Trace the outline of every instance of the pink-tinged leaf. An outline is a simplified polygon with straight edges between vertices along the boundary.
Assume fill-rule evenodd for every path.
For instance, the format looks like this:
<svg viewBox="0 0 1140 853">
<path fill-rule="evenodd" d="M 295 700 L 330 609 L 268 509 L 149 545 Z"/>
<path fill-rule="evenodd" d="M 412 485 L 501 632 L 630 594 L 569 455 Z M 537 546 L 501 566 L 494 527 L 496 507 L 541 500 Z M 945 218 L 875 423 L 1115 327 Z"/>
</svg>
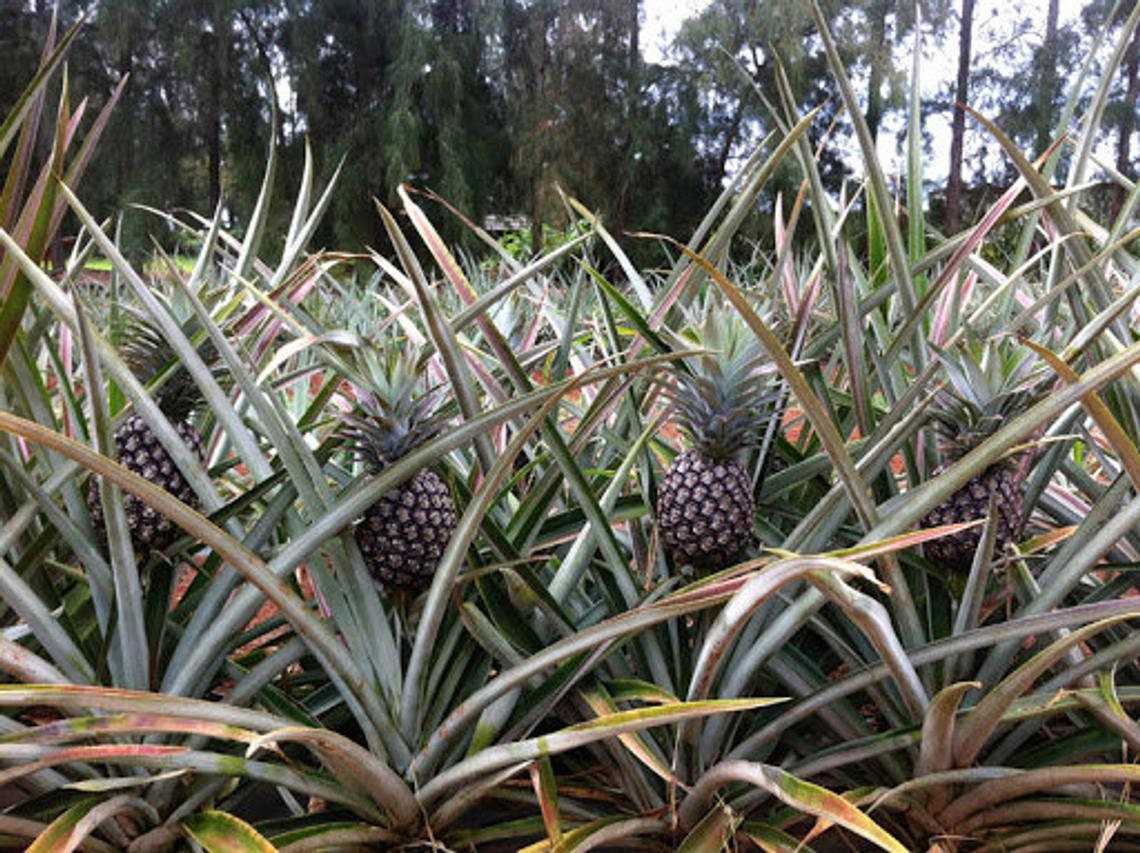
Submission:
<svg viewBox="0 0 1140 853">
<path fill-rule="evenodd" d="M 270 345 L 276 333 L 282 326 L 283 322 L 278 305 L 284 298 L 297 304 L 310 293 L 322 276 L 322 270 L 316 258 L 308 258 L 289 277 L 286 281 L 267 294 L 256 293 L 260 296 L 259 302 L 248 310 L 234 325 L 236 334 L 240 336 L 249 336 L 262 324 L 266 317 L 276 317 L 267 326 L 255 347 L 262 348 Z M 259 271 L 266 280 L 270 280 L 273 274 L 271 270 L 261 268 Z M 221 235 L 223 242 L 232 243 L 232 239 L 222 231 Z"/>
<path fill-rule="evenodd" d="M 78 127 L 83 112 L 81 108 L 72 119 L 61 127 L 52 156 L 42 167 L 38 177 L 23 205 L 13 233 L 14 238 L 35 257 L 40 257 L 47 243 L 49 218 L 56 205 L 55 178 L 63 160 L 64 154 Z M 15 258 L 6 256 L 0 264 L 0 294 L 7 298 L 13 298 L 13 288 L 20 270 Z M 31 284 L 24 280 L 21 287 L 30 292 Z"/>
<path fill-rule="evenodd" d="M 407 192 L 408 187 L 402 185 L 398 191 L 409 219 L 448 281 L 466 305 L 475 301 L 477 294 L 442 238 L 419 206 L 413 202 Z"/>
<path fill-rule="evenodd" d="M 94 155 L 98 143 L 110 118 L 112 112 L 120 99 L 130 76 L 125 74 L 120 80 L 111 96 L 100 111 L 95 121 L 85 135 L 78 152 L 68 167 L 63 179 L 66 185 L 74 189 L 78 188 L 86 169 Z M 57 233 L 67 209 L 66 199 L 57 199 L 54 205 L 48 231 L 49 240 Z"/>
<path fill-rule="evenodd" d="M 187 748 L 178 746 L 127 744 L 76 747 L 57 750 L 44 757 L 26 762 L 21 765 L 0 770 L 0 786 L 4 786 L 18 779 L 49 767 L 75 762 L 107 761 L 112 763 L 118 759 L 125 759 L 156 757 L 167 758 L 188 752 Z"/>
<path fill-rule="evenodd" d="M 529 768 L 531 783 L 540 806 L 543 821 L 550 844 L 557 845 L 563 837 L 561 812 L 559 807 L 557 781 L 549 756 L 543 756 L 531 764 Z"/>
<path fill-rule="evenodd" d="M 702 818 L 708 805 L 719 788 L 734 781 L 753 785 L 764 790 L 786 804 L 802 812 L 843 827 L 892 853 L 907 853 L 907 848 L 853 804 L 843 797 L 819 786 L 801 780 L 780 768 L 769 765 L 731 759 L 714 766 L 699 778 L 681 804 L 678 815 L 682 828 L 692 827 Z"/>
<path fill-rule="evenodd" d="M 930 341 L 938 346 L 944 346 L 950 335 L 950 322 L 955 304 L 961 309 L 968 305 L 976 286 L 978 277 L 976 271 L 970 270 L 958 288 L 948 287 L 939 297 L 930 329 Z"/>
<path fill-rule="evenodd" d="M 0 707 L 18 707 L 30 705 L 43 705 L 85 713 L 91 709 L 124 714 L 148 713 L 157 716 L 179 716 L 222 723 L 260 731 L 271 731 L 288 725 L 288 719 L 258 711 L 214 701 L 208 701 L 145 691 L 72 684 L 32 684 L 28 685 L 0 685 Z"/>
<path fill-rule="evenodd" d="M 214 738 L 249 743 L 258 738 L 256 733 L 246 729 L 196 718 L 149 714 L 122 714 L 110 716 L 87 716 L 64 719 L 38 726 L 23 729 L 0 736 L 0 744 L 15 743 L 59 743 L 103 735 L 168 733 L 193 734 Z"/>
<path fill-rule="evenodd" d="M 26 126 L 30 115 L 36 108 L 38 101 L 42 109 L 42 99 L 48 83 L 62 62 L 71 44 L 86 21 L 88 13 L 84 13 L 62 38 L 57 47 L 54 43 L 57 24 L 57 15 L 53 12 L 40 63 L 35 75 L 21 94 L 0 126 L 0 159 L 3 159 L 9 145 L 16 132 Z"/>
<path fill-rule="evenodd" d="M 867 544 L 825 553 L 823 556 L 854 561 L 864 561 L 900 551 L 974 527 L 984 523 L 984 519 L 950 524 L 932 528 L 924 528 Z"/>
<path fill-rule="evenodd" d="M 790 236 L 786 227 L 784 219 L 782 193 L 777 193 L 774 208 L 774 219 L 773 223 L 774 239 L 774 248 L 780 267 L 777 272 L 789 316 L 797 316 L 799 312 L 799 305 L 800 301 L 789 249 L 791 245 Z"/>
<path fill-rule="evenodd" d="M 938 276 L 920 300 L 913 313 L 898 331 L 894 341 L 883 358 L 884 362 L 889 364 L 896 359 L 917 325 L 925 315 L 931 304 L 950 283 L 955 280 L 964 262 L 998 223 L 1019 194 L 1027 187 L 1024 179 L 1018 179 L 987 212 L 952 255 Z"/>
<path fill-rule="evenodd" d="M 508 399 L 509 395 L 498 380 L 495 375 L 480 359 L 468 356 L 467 362 L 469 366 L 493 399 L 501 403 Z M 505 433 L 505 424 L 502 428 Z M 506 441 L 502 444 L 505 448 Z"/>
<path fill-rule="evenodd" d="M 309 258 L 268 298 L 277 304 L 284 298 L 295 305 L 300 305 L 316 287 L 323 274 L 323 269 L 317 259 Z M 269 323 L 254 348 L 254 356 L 258 359 L 273 346 L 285 324 L 283 320 L 278 316 Z"/>
<path fill-rule="evenodd" d="M 533 315 L 524 333 L 519 352 L 528 352 L 535 347 L 544 319 L 544 309 L 548 298 L 550 287 L 549 280 L 544 279 L 542 294 L 534 308 Z"/>
<path fill-rule="evenodd" d="M 794 356 L 798 357 L 802 349 L 811 319 L 821 291 L 822 273 L 822 263 L 817 263 L 809 274 L 803 290 L 798 310 L 794 316 L 791 352 Z"/>
<path fill-rule="evenodd" d="M 277 848 L 266 839 L 251 826 L 233 815 L 216 811 L 208 811 L 189 816 L 181 822 L 182 830 L 209 853 L 276 853 Z"/>
<path fill-rule="evenodd" d="M 1083 233 L 1074 216 L 1039 170 L 1040 165 L 1066 137 L 1062 136 L 1055 141 L 1049 151 L 1039 157 L 1035 162 L 1031 162 L 1003 130 L 991 120 L 973 109 L 967 108 L 970 115 L 982 124 L 994 138 L 1013 162 L 1021 176 L 1019 182 L 1024 181 L 1037 199 L 1046 202 L 1046 228 L 1055 227 L 1057 232 L 1049 232 L 1048 242 L 1057 242 L 1059 237 Z M 1098 309 L 1104 310 L 1112 301 L 1111 289 L 1100 266 L 1094 263 L 1092 251 L 1084 239 L 1077 239 L 1068 243 L 1068 251 L 1072 254 L 1075 266 L 1080 270 L 1086 291 Z"/>
</svg>

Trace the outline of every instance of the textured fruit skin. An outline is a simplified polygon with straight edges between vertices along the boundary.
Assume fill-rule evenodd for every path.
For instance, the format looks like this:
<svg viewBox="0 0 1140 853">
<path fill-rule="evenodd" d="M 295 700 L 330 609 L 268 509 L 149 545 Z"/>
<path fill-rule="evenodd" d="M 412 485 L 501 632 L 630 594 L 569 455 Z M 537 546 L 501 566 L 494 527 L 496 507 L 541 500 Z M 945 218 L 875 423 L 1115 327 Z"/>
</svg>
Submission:
<svg viewBox="0 0 1140 853">
<path fill-rule="evenodd" d="M 983 519 L 987 516 L 990 492 L 995 492 L 995 507 L 997 527 L 993 552 L 995 558 L 1007 552 L 1009 544 L 1016 542 L 1022 523 L 1022 504 L 1021 487 L 1025 477 L 1024 466 L 996 465 L 988 468 L 930 512 L 921 522 L 923 528 Z M 970 571 L 982 535 L 984 524 L 925 543 L 923 547 L 927 558 L 947 571 L 965 573 Z"/>
<path fill-rule="evenodd" d="M 422 468 L 413 478 L 387 493 L 368 509 L 353 531 L 370 573 L 388 592 L 414 594 L 427 588 L 430 584 L 442 555 L 456 526 L 456 512 L 446 483 L 432 471 Z"/>
<path fill-rule="evenodd" d="M 754 504 L 749 476 L 741 465 L 733 460 L 716 460 L 691 449 L 677 458 L 666 473 L 658 491 L 657 515 L 660 538 L 679 562 L 688 563 L 701 570 L 715 570 L 727 565 L 754 541 Z"/>
<path fill-rule="evenodd" d="M 145 421 L 138 414 L 133 414 L 115 431 L 114 438 L 119 460 L 125 467 L 168 492 L 188 506 L 196 509 L 199 505 L 198 497 Z M 124 493 L 123 501 L 134 549 L 142 558 L 148 550 L 164 550 L 180 536 L 180 528 L 134 495 Z M 106 542 L 105 520 L 97 481 L 93 478 L 88 494 L 88 506 L 95 529 L 101 541 Z M 205 459 L 201 434 L 187 419 L 173 423 L 180 437 L 201 461 Z"/>
</svg>

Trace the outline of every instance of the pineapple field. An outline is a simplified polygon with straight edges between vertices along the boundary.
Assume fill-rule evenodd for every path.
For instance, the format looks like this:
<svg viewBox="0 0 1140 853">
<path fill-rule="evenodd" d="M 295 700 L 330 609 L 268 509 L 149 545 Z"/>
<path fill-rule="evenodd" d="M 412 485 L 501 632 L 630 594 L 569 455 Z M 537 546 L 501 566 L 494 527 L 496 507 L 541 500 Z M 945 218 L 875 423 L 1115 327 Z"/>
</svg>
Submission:
<svg viewBox="0 0 1140 853">
<path fill-rule="evenodd" d="M 118 109 L 121 86 L 94 117 L 72 95 L 64 62 L 83 25 L 52 35 L 0 132 L 0 730 L 0 849 L 39 851 L 621 851 L 1140 851 L 1140 717 L 1140 344 L 1140 187 L 1109 168 L 1124 203 L 1106 217 L 1092 140 L 1140 17 L 1135 5 L 1072 91 L 1064 131 L 1042 151 L 1024 151 L 980 109 L 968 117 L 1016 169 L 1016 178 L 953 233 L 933 223 L 921 156 L 920 51 L 915 47 L 908 103 L 906 174 L 888 177 L 824 12 L 812 1 L 813 28 L 856 140 L 860 175 L 833 194 L 820 177 L 829 136 L 819 110 L 801 112 L 785 84 L 761 92 L 773 124 L 690 234 L 615 229 L 571 188 L 552 188 L 569 224 L 552 249 L 528 254 L 485 230 L 449 201 L 406 182 L 369 210 L 386 241 L 365 251 L 340 251 L 315 239 L 354 167 L 287 169 L 270 143 L 256 204 L 240 223 L 224 212 L 145 207 L 156 232 L 178 235 L 179 253 L 157 239 L 144 259 L 124 248 L 114 211 L 88 208 L 82 179 Z M 773 232 L 756 239 L 747 217 L 772 204 Z M 59 271 L 44 261 L 59 236 L 74 237 Z"/>
</svg>

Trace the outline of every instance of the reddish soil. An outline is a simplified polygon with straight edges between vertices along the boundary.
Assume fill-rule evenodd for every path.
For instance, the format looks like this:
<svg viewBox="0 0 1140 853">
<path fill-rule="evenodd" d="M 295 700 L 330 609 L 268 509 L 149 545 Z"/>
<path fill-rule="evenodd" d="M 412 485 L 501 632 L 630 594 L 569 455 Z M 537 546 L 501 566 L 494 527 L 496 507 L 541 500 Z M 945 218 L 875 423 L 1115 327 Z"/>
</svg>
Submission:
<svg viewBox="0 0 1140 853">
<path fill-rule="evenodd" d="M 171 609 L 176 607 L 197 575 L 197 567 L 184 561 L 180 567 L 179 576 L 172 597 Z M 231 656 L 238 657 L 245 655 L 254 650 L 271 644 L 275 640 L 289 631 L 288 626 L 284 625 L 255 639 L 235 650 Z M 250 630 L 270 619 L 279 611 L 272 601 L 265 600 L 253 618 L 244 626 L 243 631 Z M 315 594 L 307 569 L 303 566 L 298 570 L 300 587 L 306 600 L 314 600 Z"/>
</svg>

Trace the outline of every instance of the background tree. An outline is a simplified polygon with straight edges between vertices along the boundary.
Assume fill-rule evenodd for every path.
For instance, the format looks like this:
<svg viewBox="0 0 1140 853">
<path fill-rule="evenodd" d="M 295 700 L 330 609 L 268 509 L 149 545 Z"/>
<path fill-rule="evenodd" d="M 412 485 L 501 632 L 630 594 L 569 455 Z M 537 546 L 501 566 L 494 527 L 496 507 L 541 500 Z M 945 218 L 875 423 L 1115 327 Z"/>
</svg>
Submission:
<svg viewBox="0 0 1140 853">
<path fill-rule="evenodd" d="M 176 238 L 151 216 L 131 211 L 130 203 L 207 211 L 222 200 L 229 222 L 243 221 L 259 191 L 273 108 L 277 108 L 281 190 L 297 174 L 307 137 L 325 176 L 344 160 L 342 181 L 317 242 L 352 249 L 383 241 L 372 198 L 390 201 L 402 181 L 436 190 L 471 216 L 520 211 L 532 218 L 537 247 L 545 225 L 566 225 L 556 183 L 600 212 L 616 235 L 634 227 L 685 233 L 754 145 L 775 127 L 764 100 L 777 101 L 777 69 L 787 76 L 798 112 L 824 106 L 813 134 L 832 133 L 819 168 L 833 193 L 849 175 L 854 145 L 805 4 L 796 0 L 713 0 L 683 25 L 665 61 L 647 63 L 641 0 L 335 0 L 106 0 L 92 9 L 89 35 L 81 38 L 69 60 L 71 87 L 98 108 L 125 74 L 131 80 L 85 183 L 85 198 L 99 211 L 125 210 L 123 241 L 146 251 L 151 234 L 168 243 Z M 949 111 L 963 99 L 997 120 L 1026 151 L 1039 152 L 1054 138 L 1067 83 L 1100 29 L 1118 27 L 1110 0 L 1086 0 L 1078 17 L 1057 2 L 976 6 L 972 51 L 962 52 L 957 89 L 947 88 L 927 107 Z M 873 133 L 896 132 L 915 21 L 913 4 L 894 0 L 822 0 Z M 956 115 L 945 224 L 952 225 L 989 185 L 1008 182 L 1008 161 Z M 47 3 L 0 0 L 0 108 L 9 106 L 35 62 L 48 15 Z M 1133 174 L 1139 72 L 1135 39 L 1106 113 L 1119 172 Z M 948 51 L 956 40 L 948 0 L 922 0 L 922 34 L 927 50 Z M 770 192 L 794 193 L 798 181 L 791 172 L 772 181 Z M 71 24 L 87 5 L 71 0 L 61 4 L 62 23 Z M 762 203 L 754 222 L 762 229 L 769 207 Z M 976 3 L 964 0 L 962 19 Z"/>
<path fill-rule="evenodd" d="M 949 170 L 946 195 L 946 206 L 944 216 L 944 228 L 949 235 L 957 231 L 961 201 L 963 145 L 965 129 L 965 107 L 968 103 L 974 4 L 974 0 L 962 0 L 959 28 L 959 46 L 957 79 L 953 112 Z"/>
</svg>

